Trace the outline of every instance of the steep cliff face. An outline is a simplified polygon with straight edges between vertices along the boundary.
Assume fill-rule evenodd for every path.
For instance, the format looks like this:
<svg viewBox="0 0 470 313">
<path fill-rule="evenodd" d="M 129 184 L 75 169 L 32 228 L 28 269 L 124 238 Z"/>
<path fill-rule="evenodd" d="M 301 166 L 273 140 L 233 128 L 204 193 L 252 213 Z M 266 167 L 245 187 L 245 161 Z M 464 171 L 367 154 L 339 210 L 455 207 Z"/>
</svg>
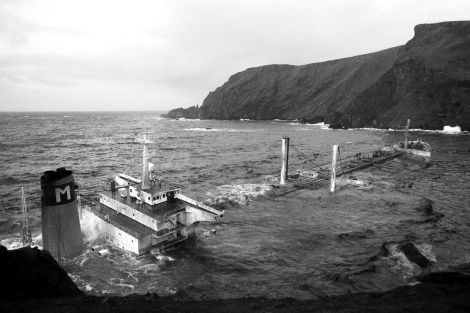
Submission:
<svg viewBox="0 0 470 313">
<path fill-rule="evenodd" d="M 352 117 L 352 126 L 399 127 L 407 117 L 414 121 L 412 126 L 428 129 L 442 129 L 444 125 L 459 125 L 464 129 L 470 129 L 470 22 L 448 22 L 444 23 L 415 26 L 415 37 L 399 50 L 397 59 L 393 66 L 372 85 L 355 99 L 344 112 Z"/>
<path fill-rule="evenodd" d="M 241 118 L 258 119 L 281 119 L 314 118 L 321 120 L 332 115 L 336 111 L 341 111 L 357 96 L 378 80 L 392 65 L 396 58 L 398 48 L 393 48 L 379 52 L 343 59 L 301 66 L 281 65 L 272 65 L 252 68 L 232 76 L 229 81 L 207 96 L 202 106 L 203 116 L 207 118 L 237 119 Z"/>
<path fill-rule="evenodd" d="M 412 127 L 421 127 L 431 129 L 441 129 L 445 125 L 459 125 L 464 129 L 470 129 L 470 21 L 419 25 L 415 27 L 415 36 L 406 45 L 360 56 L 300 66 L 284 65 L 270 65 L 247 69 L 234 75 L 223 85 L 208 95 L 201 106 L 201 117 L 211 119 L 238 119 L 242 118 L 257 119 L 296 119 L 315 122 L 322 121 L 339 126 L 353 127 L 370 126 L 387 128 L 402 126 L 407 117 L 412 119 Z"/>
</svg>

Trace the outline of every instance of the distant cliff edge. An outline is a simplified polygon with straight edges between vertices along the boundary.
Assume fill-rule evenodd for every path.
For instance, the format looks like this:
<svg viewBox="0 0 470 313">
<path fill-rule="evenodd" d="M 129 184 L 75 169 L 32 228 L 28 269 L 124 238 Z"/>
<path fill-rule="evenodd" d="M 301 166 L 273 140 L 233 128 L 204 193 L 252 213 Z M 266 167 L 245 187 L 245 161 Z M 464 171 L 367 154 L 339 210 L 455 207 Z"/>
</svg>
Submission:
<svg viewBox="0 0 470 313">
<path fill-rule="evenodd" d="M 416 25 L 414 37 L 405 45 L 373 53 L 335 60 L 298 66 L 288 65 L 269 65 L 251 68 L 230 77 L 228 81 L 207 96 L 201 107 L 182 108 L 170 111 L 168 116 L 173 118 L 238 119 L 268 120 L 273 119 L 296 119 L 302 122 L 325 122 L 336 128 L 357 127 L 398 128 L 405 124 L 407 118 L 412 119 L 412 128 L 441 129 L 446 125 L 459 125 L 464 130 L 470 130 L 470 21 L 459 21 Z"/>
</svg>

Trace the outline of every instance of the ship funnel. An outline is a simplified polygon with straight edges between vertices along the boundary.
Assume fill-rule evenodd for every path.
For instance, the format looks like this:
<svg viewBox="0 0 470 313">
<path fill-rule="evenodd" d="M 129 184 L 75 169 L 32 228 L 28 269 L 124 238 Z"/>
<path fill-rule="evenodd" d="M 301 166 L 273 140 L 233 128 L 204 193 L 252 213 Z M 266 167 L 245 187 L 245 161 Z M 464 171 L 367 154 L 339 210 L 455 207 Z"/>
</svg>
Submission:
<svg viewBox="0 0 470 313">
<path fill-rule="evenodd" d="M 77 202 L 77 195 L 75 191 L 75 187 L 74 178 L 71 171 L 64 168 L 59 168 L 55 171 L 46 171 L 41 178 L 42 228 L 43 248 L 48 251 L 58 260 L 75 256 L 79 254 L 82 250 L 83 242 L 81 232 Z"/>
</svg>

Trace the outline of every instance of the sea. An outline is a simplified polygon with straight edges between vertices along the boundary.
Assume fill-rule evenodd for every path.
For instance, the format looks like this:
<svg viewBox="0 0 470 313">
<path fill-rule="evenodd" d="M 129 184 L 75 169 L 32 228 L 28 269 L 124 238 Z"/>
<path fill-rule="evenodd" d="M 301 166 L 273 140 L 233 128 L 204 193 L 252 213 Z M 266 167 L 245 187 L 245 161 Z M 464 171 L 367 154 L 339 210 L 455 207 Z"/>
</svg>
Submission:
<svg viewBox="0 0 470 313">
<path fill-rule="evenodd" d="M 139 177 L 141 167 L 141 146 L 136 139 L 141 132 L 147 132 L 153 142 L 150 146 L 151 160 L 164 178 L 180 185 L 184 194 L 225 211 L 224 217 L 215 223 L 200 223 L 196 237 L 161 253 L 149 253 L 139 256 L 124 251 L 104 241 L 96 225 L 96 218 L 85 211 L 82 215 L 82 229 L 85 246 L 81 255 L 62 264 L 79 288 L 90 295 L 123 295 L 152 292 L 162 296 L 180 294 L 196 299 L 217 299 L 253 297 L 308 299 L 347 293 L 383 291 L 416 282 L 416 276 L 427 272 L 452 269 L 470 263 L 470 134 L 463 132 L 450 134 L 439 131 L 412 130 L 409 137 L 427 142 L 432 145 L 432 162 L 426 165 L 404 158 L 347 175 L 362 184 L 338 184 L 336 192 L 330 193 L 327 188 L 298 190 L 275 198 L 281 165 L 281 139 L 290 138 L 289 171 L 312 170 L 331 161 L 332 144 L 340 146 L 339 167 L 349 156 L 375 151 L 383 146 L 403 141 L 404 131 L 368 129 L 333 130 L 322 124 L 310 125 L 287 121 L 172 120 L 163 118 L 158 112 L 56 112 L 36 113 L 0 113 L 0 241 L 9 249 L 21 247 L 21 187 L 24 187 L 33 239 L 41 246 L 40 178 L 44 171 L 64 167 L 72 170 L 84 205 L 96 202 L 98 193 L 109 188 L 109 182 L 113 175 L 124 172 Z M 408 259 L 398 247 L 404 242 L 412 242 L 433 264 L 423 269 Z M 101 256 L 96 250 L 108 249 L 109 254 Z"/>
</svg>

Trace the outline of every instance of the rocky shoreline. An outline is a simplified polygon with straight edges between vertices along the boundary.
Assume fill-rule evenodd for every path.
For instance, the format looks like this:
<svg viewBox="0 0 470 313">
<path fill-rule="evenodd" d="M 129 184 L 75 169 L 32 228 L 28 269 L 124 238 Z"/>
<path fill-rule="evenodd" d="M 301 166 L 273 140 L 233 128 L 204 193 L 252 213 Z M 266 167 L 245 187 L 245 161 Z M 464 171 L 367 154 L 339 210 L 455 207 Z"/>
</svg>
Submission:
<svg viewBox="0 0 470 313">
<path fill-rule="evenodd" d="M 401 287 L 385 292 L 348 294 L 309 300 L 253 298 L 213 300 L 194 300 L 182 292 L 170 297 L 160 297 L 156 294 L 105 297 L 89 296 L 82 293 L 47 251 L 27 247 L 11 251 L 0 245 L 0 312 L 148 312 L 152 311 L 165 312 L 334 312 L 470 312 L 470 263 L 450 271 L 430 273 L 417 278 L 417 284 Z"/>
</svg>

